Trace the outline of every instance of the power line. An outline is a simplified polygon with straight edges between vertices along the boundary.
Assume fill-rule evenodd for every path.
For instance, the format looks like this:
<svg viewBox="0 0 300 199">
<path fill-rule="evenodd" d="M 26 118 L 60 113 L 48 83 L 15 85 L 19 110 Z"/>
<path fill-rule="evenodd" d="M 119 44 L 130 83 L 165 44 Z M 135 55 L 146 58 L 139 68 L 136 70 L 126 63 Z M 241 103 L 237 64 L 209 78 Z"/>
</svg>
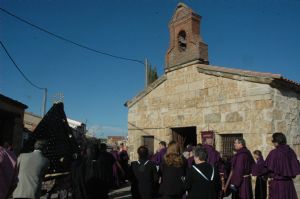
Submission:
<svg viewBox="0 0 300 199">
<path fill-rule="evenodd" d="M 48 30 L 34 24 L 20 17 L 19 17 L 12 13 L 0 7 L 0 10 L 5 13 L 13 17 L 22 22 L 35 28 L 52 36 L 59 39 L 72 44 L 80 47 L 93 52 L 104 55 L 109 56 L 118 59 L 120 59 L 134 62 L 145 65 L 144 64 L 144 62 L 140 60 L 128 58 L 120 56 L 115 55 L 101 51 L 95 49 L 79 43 L 73 41 L 64 37 L 49 31 Z"/>
<path fill-rule="evenodd" d="M 0 43 L 2 47 L 6 53 L 7 55 L 10 59 L 14 65 L 26 81 L 32 85 L 34 87 L 41 90 L 45 90 L 47 88 L 44 88 L 40 87 L 35 84 L 28 78 L 27 77 L 22 71 L 11 56 L 5 46 L 1 40 L 0 39 Z"/>
</svg>

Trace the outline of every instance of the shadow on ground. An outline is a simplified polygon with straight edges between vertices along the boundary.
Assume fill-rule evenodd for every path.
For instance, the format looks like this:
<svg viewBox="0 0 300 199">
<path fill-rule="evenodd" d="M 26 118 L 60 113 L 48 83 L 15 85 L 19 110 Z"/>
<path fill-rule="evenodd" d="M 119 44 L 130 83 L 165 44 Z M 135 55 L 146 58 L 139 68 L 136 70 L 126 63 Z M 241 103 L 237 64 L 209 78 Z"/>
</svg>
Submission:
<svg viewBox="0 0 300 199">
<path fill-rule="evenodd" d="M 129 199 L 133 198 L 131 196 L 131 192 L 127 190 L 123 191 L 122 191 L 111 193 L 110 196 L 111 199 Z"/>
</svg>

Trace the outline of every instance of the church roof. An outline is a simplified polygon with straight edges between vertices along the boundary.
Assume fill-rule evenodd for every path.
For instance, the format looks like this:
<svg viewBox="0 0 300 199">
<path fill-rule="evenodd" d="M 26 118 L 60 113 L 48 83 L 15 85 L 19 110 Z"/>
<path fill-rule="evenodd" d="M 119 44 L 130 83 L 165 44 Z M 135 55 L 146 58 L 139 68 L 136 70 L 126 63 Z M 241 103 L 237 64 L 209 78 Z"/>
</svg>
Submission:
<svg viewBox="0 0 300 199">
<path fill-rule="evenodd" d="M 300 93 L 300 83 L 286 78 L 279 74 L 261 72 L 253 71 L 238 69 L 223 67 L 209 65 L 199 64 L 194 62 L 190 62 L 192 63 L 176 68 L 179 69 L 188 66 L 192 65 L 197 64 L 197 68 L 199 73 L 220 77 L 232 79 L 240 81 L 246 81 L 258 83 L 267 84 L 275 88 L 279 88 L 290 89 L 296 92 Z M 165 74 L 154 82 L 148 87 L 142 91 L 133 98 L 129 100 L 124 104 L 126 107 L 130 107 L 140 100 L 149 93 L 157 87 L 162 83 L 167 80 L 167 75 Z M 176 70 L 174 66 L 174 70 Z"/>
<path fill-rule="evenodd" d="M 284 77 L 280 74 L 269 73 L 253 71 L 238 69 L 222 67 L 209 65 L 199 65 L 198 70 L 198 72 L 207 74 L 217 76 L 233 79 L 238 80 L 250 81 L 253 82 L 269 84 L 274 87 L 279 87 L 290 88 L 296 91 L 296 92 L 300 92 L 300 83 L 297 82 L 286 78 Z"/>
</svg>

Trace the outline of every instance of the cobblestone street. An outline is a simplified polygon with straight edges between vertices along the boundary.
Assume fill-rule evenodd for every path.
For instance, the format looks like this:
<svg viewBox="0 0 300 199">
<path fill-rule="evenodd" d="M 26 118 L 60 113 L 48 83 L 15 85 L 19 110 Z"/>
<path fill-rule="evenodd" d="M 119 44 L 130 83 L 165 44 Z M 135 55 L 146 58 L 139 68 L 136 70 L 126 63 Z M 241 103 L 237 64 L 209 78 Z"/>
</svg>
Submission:
<svg viewBox="0 0 300 199">
<path fill-rule="evenodd" d="M 119 189 L 111 191 L 109 195 L 110 197 L 110 199 L 131 199 L 132 197 L 131 198 L 130 188 L 130 184 L 126 184 L 125 186 Z M 226 197 L 222 199 L 229 199 L 232 197 L 230 196 Z"/>
</svg>

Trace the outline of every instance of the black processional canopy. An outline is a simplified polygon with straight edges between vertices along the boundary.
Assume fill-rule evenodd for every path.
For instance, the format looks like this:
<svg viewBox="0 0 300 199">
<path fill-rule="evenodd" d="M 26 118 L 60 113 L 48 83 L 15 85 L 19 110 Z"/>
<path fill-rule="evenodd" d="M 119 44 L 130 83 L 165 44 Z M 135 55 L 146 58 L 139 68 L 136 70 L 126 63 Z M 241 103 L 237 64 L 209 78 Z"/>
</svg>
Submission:
<svg viewBox="0 0 300 199">
<path fill-rule="evenodd" d="M 79 149 L 71 128 L 69 127 L 65 113 L 63 103 L 55 103 L 43 118 L 34 131 L 32 135 L 29 139 L 25 151 L 32 151 L 34 147 L 34 144 L 37 139 L 42 139 L 48 142 L 46 147 L 45 156 L 49 159 L 50 163 L 50 167 L 47 173 L 49 174 L 56 173 L 61 173 L 70 171 L 73 154 L 78 153 Z"/>
</svg>

